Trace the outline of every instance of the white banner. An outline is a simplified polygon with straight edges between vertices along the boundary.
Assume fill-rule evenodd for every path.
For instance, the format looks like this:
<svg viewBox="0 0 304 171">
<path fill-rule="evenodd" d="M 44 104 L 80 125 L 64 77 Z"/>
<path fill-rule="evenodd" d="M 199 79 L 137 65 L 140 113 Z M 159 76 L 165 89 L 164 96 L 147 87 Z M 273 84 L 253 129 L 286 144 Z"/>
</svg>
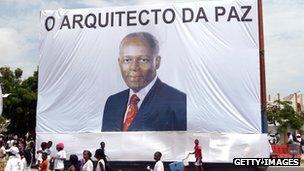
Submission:
<svg viewBox="0 0 304 171">
<path fill-rule="evenodd" d="M 40 141 L 46 141 L 53 138 L 59 133 L 78 138 L 92 133 L 108 137 L 117 137 L 107 139 L 107 143 L 113 143 L 116 147 L 120 147 L 119 143 L 131 138 L 134 139 L 133 145 L 141 147 L 141 137 L 151 137 L 150 143 L 158 141 L 168 148 L 172 148 L 171 141 L 175 141 L 181 146 L 180 138 L 192 141 L 192 132 L 205 133 L 209 136 L 216 132 L 227 134 L 236 133 L 261 135 L 261 125 L 258 29 L 257 0 L 220 0 L 189 3 L 182 3 L 147 6 L 134 6 L 92 9 L 58 10 L 46 10 L 41 12 L 41 45 L 39 65 L 39 76 L 37 116 L 37 136 Z M 121 148 L 123 155 L 111 154 L 115 160 L 151 160 L 151 153 L 153 149 L 145 151 L 134 151 L 141 154 L 138 159 L 127 155 L 129 151 L 125 148 Z M 171 151 L 169 156 L 163 158 L 169 159 L 183 155 L 182 151 Z M 170 131 L 170 143 L 167 138 L 153 139 L 160 134 L 164 137 L 166 132 L 158 131 Z M 89 142 L 98 144 L 99 139 L 93 138 Z M 78 154 L 79 147 L 70 147 Z M 211 156 L 207 161 L 219 161 Z M 257 156 L 259 151 L 253 152 L 253 156 Z M 44 135 L 52 135 L 48 140 Z M 225 161 L 230 161 L 231 157 L 227 157 Z"/>
<path fill-rule="evenodd" d="M 84 134 L 74 133 L 65 134 L 49 133 L 42 133 L 38 134 L 37 139 L 38 142 L 42 142 L 51 138 L 55 144 L 61 142 L 66 142 L 65 146 L 65 150 L 68 156 L 72 154 L 77 154 L 80 158 L 84 149 L 93 152 L 100 147 L 99 144 L 102 141 L 106 142 L 105 152 L 109 157 L 109 161 L 145 161 L 153 160 L 153 155 L 155 151 L 161 151 L 162 155 L 162 160 L 167 161 L 181 161 L 187 156 L 189 152 L 193 152 L 194 143 L 192 142 L 196 139 L 199 139 L 202 147 L 203 162 L 214 162 L 223 163 L 232 162 L 233 158 L 248 158 L 269 157 L 269 147 L 267 139 L 267 134 L 233 134 L 211 133 L 178 132 L 168 132 L 161 131 L 157 132 L 147 132 L 144 134 L 140 132 L 132 132 L 124 133 L 120 132 L 88 133 Z M 195 161 L 194 155 L 190 155 L 187 159 L 191 162 Z M 53 147 L 52 152 L 56 153 L 55 147 Z"/>
</svg>

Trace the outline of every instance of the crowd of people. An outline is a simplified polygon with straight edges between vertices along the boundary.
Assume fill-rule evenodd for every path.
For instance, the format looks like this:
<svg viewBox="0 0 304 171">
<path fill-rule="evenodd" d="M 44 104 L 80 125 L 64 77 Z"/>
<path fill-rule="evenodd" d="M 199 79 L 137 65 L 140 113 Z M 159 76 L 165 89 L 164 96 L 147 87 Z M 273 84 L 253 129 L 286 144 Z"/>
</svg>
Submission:
<svg viewBox="0 0 304 171">
<path fill-rule="evenodd" d="M 56 144 L 56 148 L 57 152 L 52 152 L 53 141 L 42 142 L 39 149 L 35 150 L 35 143 L 33 138 L 28 135 L 24 137 L 19 137 L 16 135 L 6 137 L 0 133 L 0 171 L 30 171 L 32 167 L 37 167 L 39 171 L 45 171 L 49 170 L 62 171 L 65 169 L 65 161 L 68 161 L 68 171 L 110 171 L 106 157 L 104 149 L 105 149 L 105 143 L 103 142 L 100 143 L 100 148 L 95 151 L 94 156 L 92 156 L 92 153 L 88 150 L 83 150 L 83 159 L 78 159 L 78 156 L 75 154 L 71 154 L 67 159 L 67 155 L 64 149 L 64 144 L 60 143 Z M 97 158 L 97 164 L 94 166 L 92 158 L 93 157 Z"/>
<path fill-rule="evenodd" d="M 61 171 L 67 169 L 70 171 L 110 171 L 112 170 L 108 162 L 107 157 L 105 153 L 105 142 L 101 142 L 99 148 L 95 150 L 94 157 L 91 151 L 87 150 L 83 151 L 81 160 L 76 154 L 71 154 L 68 159 L 65 151 L 65 147 L 64 143 L 60 143 L 56 144 L 56 152 L 52 151 L 53 142 L 51 141 L 41 143 L 39 148 L 35 151 L 35 143 L 33 138 L 28 135 L 24 137 L 18 137 L 17 135 L 11 136 L 6 137 L 0 134 L 0 171 L 30 171 L 32 167 L 36 167 L 40 171 L 46 171 L 50 170 Z M 202 162 L 202 149 L 200 145 L 198 140 L 196 138 L 195 142 L 194 151 L 188 154 L 195 154 L 196 160 L 195 165 L 199 171 L 203 171 Z M 155 164 L 153 168 L 149 166 L 147 168 L 148 171 L 164 171 L 164 166 L 162 160 L 161 161 L 162 153 L 158 151 L 154 153 Z M 93 157 L 95 158 L 95 162 L 93 162 Z"/>
<path fill-rule="evenodd" d="M 105 153 L 105 143 L 103 142 L 100 143 L 100 148 L 96 149 L 94 155 L 94 157 L 91 152 L 92 151 L 86 150 L 83 151 L 82 159 L 79 159 L 77 155 L 75 154 L 71 154 L 68 159 L 64 148 L 64 144 L 59 142 L 56 146 L 56 150 L 57 150 L 56 154 L 52 153 L 50 149 L 51 149 L 52 143 L 51 141 L 48 142 L 42 142 L 41 144 L 41 148 L 37 151 L 38 157 L 37 157 L 39 169 L 39 171 L 45 171 L 49 170 L 62 171 L 65 169 L 65 163 L 63 163 L 67 160 L 69 161 L 69 165 L 68 170 L 71 171 L 108 171 L 110 170 Z M 93 157 L 97 160 L 96 164 L 94 166 L 94 163 L 92 157 Z M 51 154 L 55 154 L 56 155 L 51 156 Z"/>
<path fill-rule="evenodd" d="M 32 137 L 28 134 L 26 136 L 22 137 L 18 137 L 17 135 L 13 135 L 5 136 L 1 134 L 0 135 L 0 171 L 4 171 L 2 170 L 9 171 L 18 171 L 20 170 L 25 171 L 29 171 L 34 160 L 34 157 L 35 143 Z"/>
</svg>

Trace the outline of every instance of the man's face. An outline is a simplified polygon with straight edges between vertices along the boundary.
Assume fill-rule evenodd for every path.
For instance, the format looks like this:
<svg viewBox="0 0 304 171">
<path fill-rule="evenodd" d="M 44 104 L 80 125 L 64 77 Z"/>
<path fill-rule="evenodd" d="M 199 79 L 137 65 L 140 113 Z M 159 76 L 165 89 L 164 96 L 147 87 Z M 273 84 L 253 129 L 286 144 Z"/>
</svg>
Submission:
<svg viewBox="0 0 304 171">
<path fill-rule="evenodd" d="M 154 153 L 154 160 L 158 161 L 159 159 L 160 161 L 160 155 L 158 153 Z"/>
<path fill-rule="evenodd" d="M 105 143 L 103 142 L 100 143 L 101 148 L 105 148 Z"/>
<path fill-rule="evenodd" d="M 120 51 L 120 56 L 118 60 L 122 76 L 125 82 L 129 88 L 136 92 L 140 91 L 140 90 L 146 86 L 153 80 L 156 75 L 156 71 L 160 65 L 160 58 L 157 54 L 153 54 L 152 50 L 147 42 L 137 37 L 129 38 L 123 40 Z"/>
</svg>

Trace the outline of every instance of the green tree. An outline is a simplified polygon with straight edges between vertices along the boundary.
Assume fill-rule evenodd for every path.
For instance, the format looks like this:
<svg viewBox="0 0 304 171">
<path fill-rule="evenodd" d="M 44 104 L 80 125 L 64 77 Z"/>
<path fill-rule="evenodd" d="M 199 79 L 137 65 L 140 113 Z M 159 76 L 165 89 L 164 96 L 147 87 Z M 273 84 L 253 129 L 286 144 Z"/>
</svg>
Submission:
<svg viewBox="0 0 304 171">
<path fill-rule="evenodd" d="M 32 132 L 35 130 L 36 120 L 36 111 L 37 97 L 38 77 L 38 73 L 36 70 L 32 76 L 24 80 L 21 79 L 23 71 L 19 67 L 13 71 L 8 67 L 1 67 L 0 72 L 2 76 L 0 81 L 2 86 L 3 93 L 10 93 L 10 95 L 3 99 L 3 115 L 6 119 L 10 120 L 8 127 L 8 133 L 14 133 L 23 134 L 29 131 Z"/>
<path fill-rule="evenodd" d="M 283 101 L 277 100 L 272 104 L 268 104 L 267 109 L 267 114 L 268 122 L 275 125 L 278 129 L 278 132 L 283 133 L 287 132 L 288 128 L 295 130 L 300 130 L 301 128 L 304 124 L 304 116 L 303 112 L 296 112 L 291 105 L 291 102 L 287 101 Z"/>
</svg>

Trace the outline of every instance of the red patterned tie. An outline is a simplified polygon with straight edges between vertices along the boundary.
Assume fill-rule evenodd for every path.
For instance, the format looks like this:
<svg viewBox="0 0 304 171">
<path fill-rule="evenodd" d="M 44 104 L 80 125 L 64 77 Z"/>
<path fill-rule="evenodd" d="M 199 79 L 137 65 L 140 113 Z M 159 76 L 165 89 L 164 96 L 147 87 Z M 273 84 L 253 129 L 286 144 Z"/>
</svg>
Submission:
<svg viewBox="0 0 304 171">
<path fill-rule="evenodd" d="M 138 112 L 138 110 L 137 103 L 141 100 L 135 95 L 137 94 L 133 94 L 130 99 L 130 104 L 128 110 L 126 119 L 124 123 L 123 124 L 123 131 L 128 131 L 129 126 L 131 125 Z"/>
</svg>

